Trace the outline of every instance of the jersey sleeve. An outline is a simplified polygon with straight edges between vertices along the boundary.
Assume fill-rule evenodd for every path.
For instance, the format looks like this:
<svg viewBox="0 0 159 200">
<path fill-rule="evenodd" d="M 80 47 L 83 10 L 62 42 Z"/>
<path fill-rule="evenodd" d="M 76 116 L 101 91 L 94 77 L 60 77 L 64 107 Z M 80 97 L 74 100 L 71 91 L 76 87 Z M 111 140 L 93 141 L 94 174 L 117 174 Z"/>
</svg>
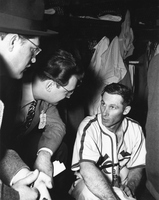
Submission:
<svg viewBox="0 0 159 200">
<path fill-rule="evenodd" d="M 83 161 L 94 162 L 96 163 L 98 160 L 100 156 L 97 145 L 97 131 L 95 127 L 95 123 L 94 125 L 89 118 L 87 118 L 83 120 L 83 121 L 80 125 L 77 132 L 76 139 L 74 145 L 73 155 L 72 162 L 72 170 L 78 170 L 79 168 L 79 163 Z"/>
</svg>

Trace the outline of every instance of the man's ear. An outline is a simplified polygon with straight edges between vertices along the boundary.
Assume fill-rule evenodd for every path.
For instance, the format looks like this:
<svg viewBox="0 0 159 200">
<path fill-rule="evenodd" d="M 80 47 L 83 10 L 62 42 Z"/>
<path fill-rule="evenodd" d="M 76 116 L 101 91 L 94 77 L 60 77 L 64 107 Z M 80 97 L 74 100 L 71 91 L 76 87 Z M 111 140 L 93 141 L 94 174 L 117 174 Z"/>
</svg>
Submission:
<svg viewBox="0 0 159 200">
<path fill-rule="evenodd" d="M 130 111 L 131 110 L 131 106 L 126 106 L 124 110 L 123 115 L 127 115 Z"/>
<path fill-rule="evenodd" d="M 19 39 L 20 39 L 18 35 L 19 34 L 14 34 L 10 37 L 9 46 L 9 51 L 12 51 L 13 50 L 15 45 L 18 40 Z"/>
<path fill-rule="evenodd" d="M 48 92 L 52 92 L 51 91 L 55 83 L 53 80 L 47 80 L 46 82 L 46 86 L 45 87 Z"/>
</svg>

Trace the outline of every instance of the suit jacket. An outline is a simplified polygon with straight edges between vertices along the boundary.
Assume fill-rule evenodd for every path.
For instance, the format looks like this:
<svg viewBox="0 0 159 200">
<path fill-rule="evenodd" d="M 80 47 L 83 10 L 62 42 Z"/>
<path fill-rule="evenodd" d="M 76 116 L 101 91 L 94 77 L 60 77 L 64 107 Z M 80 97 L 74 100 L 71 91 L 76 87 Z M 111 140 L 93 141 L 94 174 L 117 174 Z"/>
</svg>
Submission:
<svg viewBox="0 0 159 200">
<path fill-rule="evenodd" d="M 7 177 L 12 177 L 15 172 L 17 171 L 17 166 L 19 170 L 20 169 L 26 166 L 22 161 L 20 162 L 17 161 L 20 159 L 18 155 L 15 151 L 11 150 L 7 150 L 3 144 L 2 146 L 2 142 L 0 139 L 0 179 L 2 179 L 4 180 L 2 181 L 0 180 L 0 199 L 3 200 L 11 200 L 9 199 L 16 200 L 20 200 L 19 193 L 12 188 L 8 186 L 9 185 L 10 181 L 10 178 Z M 2 98 L 6 95 L 3 96 L 2 94 L 4 94 L 2 90 L 2 84 L 3 86 L 5 85 L 1 83 L 4 82 L 1 80 L 5 77 L 1 78 L 0 76 L 0 83 L 1 81 L 0 88 L 0 125 L 0 136 L 1 134 L 1 126 L 3 118 L 4 109 L 4 105 L 1 100 L 1 96 Z M 11 159 L 13 162 L 13 163 L 12 167 L 7 165 L 6 164 L 7 159 Z M 5 176 L 5 173 L 4 175 L 3 170 L 5 167 L 8 172 L 8 176 Z M 2 182 L 4 181 L 7 183 L 5 185 L 4 182 Z M 5 80 L 8 80 L 6 77 Z M 7 88 L 5 87 L 4 87 L 5 89 Z M 8 155 L 10 156 L 7 156 Z"/>
<path fill-rule="evenodd" d="M 47 148 L 51 150 L 53 152 L 55 152 L 61 143 L 64 136 L 66 132 L 65 129 L 65 125 L 62 120 L 56 107 L 56 106 L 47 102 L 42 100 L 38 100 L 37 103 L 33 120 L 30 126 L 26 131 L 24 128 L 24 124 L 26 119 L 29 106 L 29 105 L 34 99 L 32 89 L 32 85 L 31 83 L 27 83 L 23 85 L 23 92 L 22 96 L 21 107 L 17 115 L 16 124 L 16 126 L 14 130 L 14 137 L 19 135 L 22 137 L 27 135 L 37 126 L 40 130 L 39 125 L 40 121 L 40 117 L 44 112 L 46 115 L 46 122 L 44 128 L 40 129 L 42 130 L 42 135 L 40 138 L 38 145 L 38 150 L 42 148 Z"/>
<path fill-rule="evenodd" d="M 4 183 L 9 185 L 11 180 L 15 174 L 23 168 L 28 168 L 28 167 L 14 150 L 9 149 L 9 146 L 15 137 L 20 135 L 23 136 L 30 133 L 35 127 L 35 126 L 39 124 L 40 118 L 39 119 L 42 109 L 46 114 L 46 125 L 44 129 L 42 131 L 42 135 L 38 144 L 38 149 L 42 148 L 43 147 L 48 148 L 54 152 L 56 151 L 56 150 L 59 146 L 65 134 L 65 126 L 60 117 L 57 109 L 56 106 L 51 105 L 44 101 L 38 100 L 38 102 L 36 108 L 35 116 L 33 120 L 29 129 L 24 131 L 23 126 L 27 113 L 22 113 L 23 109 L 18 110 L 20 111 L 17 115 L 16 123 L 14 127 L 10 124 L 12 124 L 14 120 L 14 116 L 12 117 L 13 119 L 6 117 L 5 118 L 5 128 L 2 133 L 6 133 L 6 129 L 8 129 L 9 130 L 7 134 L 7 136 L 4 141 L 8 145 L 7 150 L 5 148 L 2 158 L 0 162 L 0 177 Z M 28 95 L 23 95 L 22 97 L 22 102 L 26 102 L 24 101 L 23 100 L 27 100 L 28 102 L 28 96 L 32 102 L 33 99 Z M 12 98 L 8 96 L 7 97 L 8 101 L 12 102 L 8 104 L 13 106 L 17 103 L 16 102 L 11 100 Z M 28 84 L 26 87 L 30 94 L 32 94 L 31 84 Z M 7 116 L 8 114 L 10 117 L 11 112 L 7 112 Z M 16 95 L 16 91 L 15 93 L 11 92 Z M 11 130 L 15 130 L 11 132 L 10 130 Z M 14 97 L 14 95 L 11 96 Z M 29 93 L 24 93 L 27 94 Z"/>
<path fill-rule="evenodd" d="M 0 199 L 3 200 L 19 200 L 20 198 L 18 192 L 13 189 L 14 188 L 9 187 L 3 183 L 1 181 L 0 184 Z"/>
</svg>

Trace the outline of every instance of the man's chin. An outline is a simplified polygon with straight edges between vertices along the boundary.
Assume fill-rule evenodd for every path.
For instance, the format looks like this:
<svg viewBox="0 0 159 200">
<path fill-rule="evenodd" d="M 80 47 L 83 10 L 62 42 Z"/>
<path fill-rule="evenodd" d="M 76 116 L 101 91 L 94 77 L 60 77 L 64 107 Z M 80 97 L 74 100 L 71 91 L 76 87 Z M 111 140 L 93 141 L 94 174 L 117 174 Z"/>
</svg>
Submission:
<svg viewBox="0 0 159 200">
<path fill-rule="evenodd" d="M 17 74 L 11 73 L 10 76 L 11 77 L 15 79 L 21 79 L 23 77 L 23 73 L 19 73 Z"/>
<path fill-rule="evenodd" d="M 23 72 L 17 72 L 16 70 L 16 72 L 10 69 L 6 69 L 6 71 L 4 73 L 5 75 L 10 77 L 14 79 L 21 79 L 23 76 Z"/>
<path fill-rule="evenodd" d="M 109 120 L 103 119 L 102 118 L 102 123 L 105 124 L 109 124 Z"/>
</svg>

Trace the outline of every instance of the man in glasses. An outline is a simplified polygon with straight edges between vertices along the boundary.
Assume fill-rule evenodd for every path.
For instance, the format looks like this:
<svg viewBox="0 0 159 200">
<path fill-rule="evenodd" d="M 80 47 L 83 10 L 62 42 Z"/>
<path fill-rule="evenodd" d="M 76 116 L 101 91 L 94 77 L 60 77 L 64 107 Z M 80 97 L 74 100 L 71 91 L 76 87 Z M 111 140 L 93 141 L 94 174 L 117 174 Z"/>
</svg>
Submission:
<svg viewBox="0 0 159 200">
<path fill-rule="evenodd" d="M 82 77 L 82 73 L 81 69 L 77 66 L 74 58 L 71 53 L 60 49 L 54 53 L 48 61 L 44 62 L 45 58 L 40 66 L 39 65 L 33 75 L 33 78 L 31 82 L 27 80 L 28 73 L 26 77 L 27 81 L 23 83 L 22 100 L 20 104 L 19 112 L 16 118 L 17 120 L 13 135 L 14 139 L 11 140 L 16 151 L 20 154 L 21 158 L 32 168 L 38 169 L 39 171 L 44 173 L 48 175 L 52 181 L 54 173 L 52 162 L 55 160 L 66 163 L 66 158 L 67 150 L 65 146 L 62 142 L 66 132 L 64 124 L 60 117 L 56 106 L 59 102 L 65 98 L 70 98 L 74 91 L 78 83 Z M 34 108 L 34 113 L 32 116 L 32 120 L 27 121 L 28 111 L 32 103 L 36 102 Z M 56 188 L 59 187 L 55 185 Z M 25 81 L 25 75 L 24 78 Z"/>
<path fill-rule="evenodd" d="M 134 199 L 137 187 L 138 187 L 142 177 L 143 168 L 145 167 L 145 157 L 146 153 L 145 146 L 145 138 L 141 126 L 134 120 L 126 116 L 129 112 L 131 108 L 132 94 L 130 89 L 123 85 L 117 83 L 113 83 L 105 87 L 101 95 L 100 113 L 96 115 L 86 117 L 81 123 L 78 130 L 74 146 L 72 162 L 72 169 L 77 177 L 77 178 L 70 191 L 73 197 L 77 200 L 83 200 L 87 199 L 98 200 L 110 199 L 114 200 L 123 199 Z M 123 193 L 118 189 L 119 187 L 123 192 Z M 120 196 L 118 197 L 115 192 Z"/>
<path fill-rule="evenodd" d="M 12 96 L 16 96 L 19 94 L 13 93 L 15 94 L 9 93 L 10 83 L 15 82 L 12 80 L 22 78 L 24 72 L 27 68 L 31 66 L 31 63 L 35 63 L 37 54 L 40 52 L 39 43 L 39 36 L 47 36 L 55 34 L 55 32 L 50 34 L 43 30 L 42 26 L 44 10 L 44 2 L 41 0 L 36 0 L 32 1 L 28 0 L 14 0 L 14 2 L 10 0 L 0 0 L 0 82 L 0 101 L 1 105 L 0 110 L 1 116 L 0 121 L 3 120 L 1 130 L 0 169 L 0 178 L 3 182 L 2 184 L 0 181 L 0 199 L 33 200 L 37 199 L 39 195 L 37 190 L 35 188 L 29 186 L 38 178 L 38 169 L 34 172 L 30 172 L 29 167 L 24 163 L 16 152 L 10 149 L 6 149 L 2 143 L 4 142 L 2 136 L 6 134 L 4 126 L 5 122 L 8 123 L 8 129 L 12 130 L 12 123 L 14 120 L 14 112 L 10 109 Z M 3 169 L 7 170 L 7 175 L 3 174 Z M 7 164 L 8 162 L 12 164 Z"/>
</svg>

